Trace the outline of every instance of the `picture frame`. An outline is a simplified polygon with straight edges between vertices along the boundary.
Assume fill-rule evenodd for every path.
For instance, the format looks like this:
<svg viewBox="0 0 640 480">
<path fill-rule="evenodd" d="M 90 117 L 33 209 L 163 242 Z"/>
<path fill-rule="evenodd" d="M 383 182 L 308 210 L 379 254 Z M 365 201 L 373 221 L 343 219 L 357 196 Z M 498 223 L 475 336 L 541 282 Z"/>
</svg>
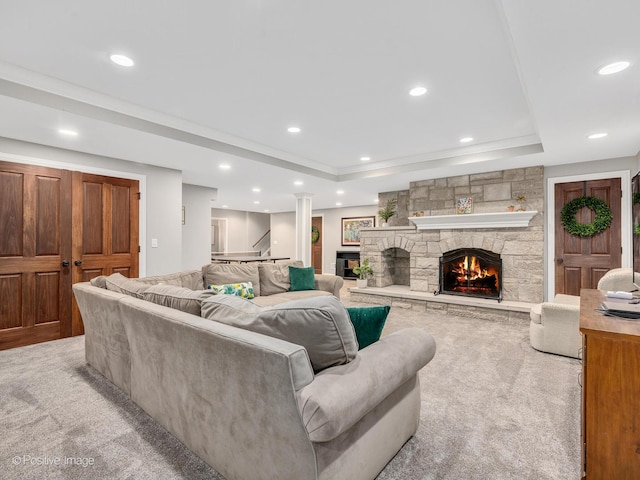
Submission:
<svg viewBox="0 0 640 480">
<path fill-rule="evenodd" d="M 365 217 L 343 217 L 342 219 L 342 230 L 341 228 L 342 235 L 341 246 L 360 246 L 360 228 L 368 228 L 375 227 L 375 216 L 367 216 Z"/>
<path fill-rule="evenodd" d="M 456 200 L 456 214 L 469 214 L 473 213 L 473 197 L 461 197 Z"/>
</svg>

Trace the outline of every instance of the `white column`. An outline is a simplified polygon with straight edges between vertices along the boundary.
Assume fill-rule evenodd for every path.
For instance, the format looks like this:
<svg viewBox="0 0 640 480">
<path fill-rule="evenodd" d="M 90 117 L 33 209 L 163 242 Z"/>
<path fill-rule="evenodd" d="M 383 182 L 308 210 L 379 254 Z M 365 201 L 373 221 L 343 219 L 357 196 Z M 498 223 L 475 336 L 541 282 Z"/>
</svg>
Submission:
<svg viewBox="0 0 640 480">
<path fill-rule="evenodd" d="M 304 266 L 311 266 L 311 230 L 312 202 L 311 198 L 312 194 L 306 193 L 295 193 L 296 201 L 296 259 L 303 261 Z"/>
</svg>

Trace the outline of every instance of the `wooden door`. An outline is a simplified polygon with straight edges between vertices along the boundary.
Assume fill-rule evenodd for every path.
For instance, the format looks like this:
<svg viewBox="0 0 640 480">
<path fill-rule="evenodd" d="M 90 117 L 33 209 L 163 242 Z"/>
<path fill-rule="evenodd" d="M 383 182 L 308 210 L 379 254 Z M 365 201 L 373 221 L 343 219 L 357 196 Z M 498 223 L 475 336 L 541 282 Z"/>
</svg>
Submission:
<svg viewBox="0 0 640 480">
<path fill-rule="evenodd" d="M 312 217 L 312 227 L 316 227 L 318 229 L 319 235 L 317 242 L 312 242 L 312 250 L 311 254 L 312 260 L 312 265 L 314 268 L 316 274 L 322 274 L 322 257 L 323 259 L 322 242 L 323 238 L 322 231 L 322 217 Z"/>
<path fill-rule="evenodd" d="M 600 278 L 609 270 L 621 266 L 621 184 L 619 178 L 557 184 L 555 185 L 555 293 L 562 293 L 579 296 L 581 288 L 595 289 Z M 611 210 L 613 219 L 609 228 L 591 237 L 580 237 L 569 234 L 562 225 L 560 212 L 566 203 L 580 196 L 592 196 L 605 201 Z M 593 211 L 585 207 L 575 215 L 579 223 L 591 223 L 595 216 Z"/>
<path fill-rule="evenodd" d="M 97 276 L 118 273 L 131 278 L 138 277 L 139 231 L 139 181 L 73 172 L 73 283 L 88 281 Z M 72 327 L 73 335 L 85 333 L 78 309 L 74 305 Z"/>
<path fill-rule="evenodd" d="M 71 307 L 72 303 L 70 259 L 71 255 L 71 172 L 67 171 L 5 162 L 0 162 L 0 271 L 0 350 L 71 336 Z"/>
</svg>

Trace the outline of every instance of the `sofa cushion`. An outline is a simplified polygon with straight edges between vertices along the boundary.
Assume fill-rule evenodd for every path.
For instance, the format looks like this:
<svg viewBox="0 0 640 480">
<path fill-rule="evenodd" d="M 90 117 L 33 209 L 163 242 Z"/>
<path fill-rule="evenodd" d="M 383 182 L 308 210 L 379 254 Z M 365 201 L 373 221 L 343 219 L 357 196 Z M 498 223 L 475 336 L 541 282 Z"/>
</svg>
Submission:
<svg viewBox="0 0 640 480">
<path fill-rule="evenodd" d="M 303 267 L 289 266 L 290 287 L 290 291 L 315 290 L 315 271 L 314 267 Z"/>
<path fill-rule="evenodd" d="M 378 341 L 380 337 L 390 310 L 390 306 L 382 305 L 378 306 L 354 307 L 347 307 L 346 309 L 349 315 L 351 322 L 353 323 L 358 343 L 360 349 L 364 348 Z"/>
<path fill-rule="evenodd" d="M 151 286 L 149 285 L 126 277 L 119 273 L 115 273 L 105 278 L 106 289 L 138 298 L 142 298 L 142 293 Z"/>
<path fill-rule="evenodd" d="M 240 283 L 217 285 L 209 285 L 208 288 L 217 294 L 229 295 L 241 297 L 247 299 L 251 299 L 255 296 L 252 282 L 244 282 Z"/>
<path fill-rule="evenodd" d="M 107 276 L 101 275 L 96 277 L 95 277 L 90 280 L 90 284 L 97 287 L 105 289 L 107 288 L 106 281 Z"/>
<path fill-rule="evenodd" d="M 221 264 L 214 263 L 202 266 L 202 273 L 205 286 L 212 285 L 219 285 L 235 283 L 251 282 L 256 296 L 261 295 L 259 279 L 258 265 L 254 263 L 246 264 Z"/>
<path fill-rule="evenodd" d="M 264 296 L 287 292 L 290 288 L 289 266 L 303 266 L 302 261 L 296 260 L 294 261 L 290 261 L 278 263 L 260 263 L 258 266 L 260 281 L 260 295 Z"/>
<path fill-rule="evenodd" d="M 149 284 L 160 284 L 173 285 L 186 288 L 193 290 L 203 290 L 204 288 L 202 272 L 201 270 L 189 270 L 176 273 L 164 275 L 145 277 L 137 279 L 138 281 Z"/>
<path fill-rule="evenodd" d="M 288 292 L 265 296 L 255 297 L 252 301 L 256 304 L 264 307 L 276 305 L 306 298 L 325 296 L 331 296 L 332 294 L 326 291 L 318 290 L 308 290 L 304 291 Z"/>
<path fill-rule="evenodd" d="M 209 297 L 203 301 L 201 307 L 201 316 L 206 319 L 218 321 L 221 323 L 229 324 L 243 320 L 251 317 L 255 317 L 262 309 L 262 307 L 249 300 L 240 297 L 225 295 L 217 295 L 219 296 Z"/>
<path fill-rule="evenodd" d="M 217 295 L 213 290 L 193 290 L 173 285 L 159 284 L 157 285 L 150 285 L 142 294 L 142 299 L 150 302 L 168 307 L 199 316 L 201 315 L 201 304 L 204 299 Z"/>
<path fill-rule="evenodd" d="M 357 354 L 358 348 L 355 332 L 344 306 L 332 295 L 308 298 L 263 308 L 258 311 L 248 302 L 243 304 L 241 299 L 231 301 L 223 296 L 211 297 L 202 305 L 202 314 L 206 318 L 285 340 L 305 347 L 309 356 L 314 371 L 320 371 L 328 367 L 347 363 L 354 359 Z M 217 303 L 223 303 L 225 308 L 212 306 Z M 228 308 L 233 308 L 236 312 L 231 314 Z"/>
</svg>

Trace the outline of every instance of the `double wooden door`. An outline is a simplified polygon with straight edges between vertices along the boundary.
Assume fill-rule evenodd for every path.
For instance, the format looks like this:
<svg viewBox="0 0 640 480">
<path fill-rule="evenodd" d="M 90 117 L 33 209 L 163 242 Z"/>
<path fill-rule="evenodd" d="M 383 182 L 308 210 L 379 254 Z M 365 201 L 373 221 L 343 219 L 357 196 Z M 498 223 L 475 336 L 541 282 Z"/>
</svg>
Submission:
<svg viewBox="0 0 640 480">
<path fill-rule="evenodd" d="M 120 272 L 128 276 L 138 276 L 138 213 L 139 189 L 137 181 L 0 161 L 0 308 L 0 350 L 84 333 L 82 321 L 72 295 L 72 283 L 86 281 L 98 275 Z"/>
<path fill-rule="evenodd" d="M 316 242 L 312 242 L 311 255 L 312 266 L 314 267 L 314 272 L 317 274 L 322 274 L 323 267 L 322 263 L 323 253 L 322 242 L 323 238 L 322 231 L 322 217 L 312 217 L 312 227 L 316 227 L 318 230 L 318 239 Z"/>
<path fill-rule="evenodd" d="M 621 267 L 621 183 L 620 178 L 607 179 L 556 184 L 555 193 L 555 292 L 579 296 L 581 288 L 596 289 L 599 280 L 609 269 Z M 609 228 L 591 237 L 581 237 L 573 235 L 566 231 L 561 222 L 561 211 L 564 205 L 574 199 L 583 196 L 591 196 L 603 200 L 612 211 L 612 221 Z M 575 215 L 579 223 L 587 224 L 593 222 L 595 215 L 593 211 L 585 207 Z"/>
</svg>

